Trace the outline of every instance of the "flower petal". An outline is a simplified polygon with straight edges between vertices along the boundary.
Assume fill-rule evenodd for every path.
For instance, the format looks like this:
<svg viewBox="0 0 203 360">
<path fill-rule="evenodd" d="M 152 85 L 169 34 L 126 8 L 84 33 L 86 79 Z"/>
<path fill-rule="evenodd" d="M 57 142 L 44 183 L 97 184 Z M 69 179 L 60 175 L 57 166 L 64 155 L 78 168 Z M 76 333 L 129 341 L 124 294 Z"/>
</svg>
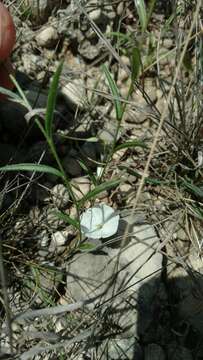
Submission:
<svg viewBox="0 0 203 360">
<path fill-rule="evenodd" d="M 111 207 L 105 204 L 101 204 L 100 206 L 101 206 L 103 214 L 103 220 L 104 222 L 108 221 L 111 216 L 115 213 L 115 210 Z"/>
<path fill-rule="evenodd" d="M 86 236 L 93 239 L 105 238 L 109 237 L 114 234 L 115 234 L 118 228 L 119 219 L 119 215 L 116 215 L 114 209 L 109 206 L 105 204 L 99 204 L 91 208 L 90 208 L 83 213 L 80 218 L 81 232 Z"/>
<path fill-rule="evenodd" d="M 96 230 L 86 232 L 85 235 L 86 237 L 94 239 L 101 239 L 102 237 L 102 230 L 101 228 L 99 229 L 94 229 Z"/>
<path fill-rule="evenodd" d="M 93 231 L 98 229 L 99 228 L 97 227 L 102 225 L 102 212 L 101 208 L 97 207 L 92 207 L 94 208 L 90 208 L 81 215 L 81 231 L 84 228 L 89 230 L 87 231 Z"/>
<path fill-rule="evenodd" d="M 102 238 L 106 238 L 111 236 L 115 234 L 117 232 L 118 228 L 119 220 L 120 216 L 119 215 L 115 215 L 112 217 L 106 222 L 104 224 L 102 230 Z"/>
</svg>

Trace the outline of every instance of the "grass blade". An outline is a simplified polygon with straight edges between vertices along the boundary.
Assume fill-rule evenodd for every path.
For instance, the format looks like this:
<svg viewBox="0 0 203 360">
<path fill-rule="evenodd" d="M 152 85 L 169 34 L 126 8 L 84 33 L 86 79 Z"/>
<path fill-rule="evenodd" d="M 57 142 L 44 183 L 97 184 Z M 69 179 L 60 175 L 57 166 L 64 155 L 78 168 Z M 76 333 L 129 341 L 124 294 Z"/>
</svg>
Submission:
<svg viewBox="0 0 203 360">
<path fill-rule="evenodd" d="M 139 140 L 134 140 L 132 141 L 128 141 L 115 147 L 114 152 L 118 151 L 122 149 L 134 147 L 138 147 L 147 148 L 147 147 L 144 142 L 143 142 Z"/>
<path fill-rule="evenodd" d="M 25 94 L 18 83 L 14 77 L 15 76 L 10 75 L 10 77 L 17 90 L 19 94 L 22 99 L 24 105 L 30 112 L 32 109 L 32 108 Z"/>
<path fill-rule="evenodd" d="M 139 20 L 141 27 L 143 33 L 146 30 L 147 26 L 147 22 L 148 22 L 146 9 L 145 5 L 144 0 L 134 0 L 135 6 L 136 7 L 139 18 Z"/>
<path fill-rule="evenodd" d="M 113 97 L 113 99 L 115 107 L 116 113 L 116 117 L 118 121 L 121 121 L 123 114 L 123 108 L 120 99 L 120 95 L 116 84 L 111 74 L 108 69 L 104 64 L 103 66 L 103 70 L 107 79 L 110 90 Z"/>
<path fill-rule="evenodd" d="M 115 188 L 121 181 L 121 179 L 115 179 L 113 180 L 107 181 L 97 186 L 92 190 L 87 193 L 79 202 L 79 205 L 81 205 L 86 201 L 95 198 L 97 195 L 106 190 L 108 190 L 112 188 Z"/>
<path fill-rule="evenodd" d="M 63 176 L 61 172 L 55 168 L 50 166 L 41 164 L 25 163 L 19 163 L 21 164 L 16 164 L 6 165 L 2 167 L 0 167 L 0 171 L 4 172 L 17 171 L 23 171 L 38 172 L 47 173 L 63 178 Z"/>
<path fill-rule="evenodd" d="M 141 58 L 141 56 L 139 48 L 134 48 L 132 53 L 131 62 L 131 79 L 133 83 L 136 81 L 140 73 L 140 69 L 142 65 Z"/>
<path fill-rule="evenodd" d="M 187 189 L 188 191 L 194 195 L 199 197 L 202 198 L 203 198 L 203 190 L 199 187 L 186 180 L 183 180 L 182 184 L 183 188 Z"/>
<path fill-rule="evenodd" d="M 148 24 L 150 19 L 155 6 L 156 0 L 150 0 L 149 3 L 148 7 L 147 20 L 147 24 Z"/>
<path fill-rule="evenodd" d="M 75 219 L 72 218 L 67 214 L 60 211 L 61 212 L 54 212 L 55 215 L 60 219 L 64 221 L 70 225 L 71 225 L 78 230 L 80 230 L 80 226 L 79 222 Z"/>
<path fill-rule="evenodd" d="M 58 90 L 59 80 L 62 70 L 63 66 L 63 62 L 61 62 L 56 71 L 53 78 L 48 96 L 46 113 L 45 120 L 45 130 L 47 134 L 47 135 L 50 139 L 52 136 L 52 127 L 53 123 L 54 113 L 56 102 L 57 92 Z"/>
<path fill-rule="evenodd" d="M 7 89 L 0 86 L 0 94 L 6 95 L 7 96 L 12 99 L 13 99 L 18 102 L 21 103 L 22 103 L 22 99 L 17 94 L 12 92 L 12 91 Z"/>
<path fill-rule="evenodd" d="M 82 160 L 78 160 L 78 162 L 83 170 L 89 175 L 89 177 L 94 185 L 96 186 L 97 184 L 97 180 L 93 172 L 86 166 Z"/>
</svg>

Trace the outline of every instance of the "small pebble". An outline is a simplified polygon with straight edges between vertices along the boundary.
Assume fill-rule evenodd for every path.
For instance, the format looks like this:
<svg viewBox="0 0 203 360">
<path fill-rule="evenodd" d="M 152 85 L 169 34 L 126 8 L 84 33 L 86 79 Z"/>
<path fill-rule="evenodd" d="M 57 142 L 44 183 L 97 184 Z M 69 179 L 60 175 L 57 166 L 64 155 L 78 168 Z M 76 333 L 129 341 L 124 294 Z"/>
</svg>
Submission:
<svg viewBox="0 0 203 360">
<path fill-rule="evenodd" d="M 58 35 L 57 31 L 54 27 L 50 26 L 43 29 L 37 34 L 36 39 L 38 45 L 42 47 L 49 48 L 51 48 L 56 45 L 56 44 L 58 40 Z"/>
</svg>

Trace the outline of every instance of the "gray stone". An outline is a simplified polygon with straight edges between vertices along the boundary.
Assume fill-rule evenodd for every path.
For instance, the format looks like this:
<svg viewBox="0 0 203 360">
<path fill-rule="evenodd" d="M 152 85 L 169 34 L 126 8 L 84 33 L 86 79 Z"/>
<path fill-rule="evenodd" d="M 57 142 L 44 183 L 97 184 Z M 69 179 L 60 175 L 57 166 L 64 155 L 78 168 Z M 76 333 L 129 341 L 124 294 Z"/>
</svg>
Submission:
<svg viewBox="0 0 203 360">
<path fill-rule="evenodd" d="M 98 55 L 99 57 L 100 51 L 100 49 L 97 43 L 97 45 L 92 45 L 90 41 L 85 39 L 81 42 L 79 47 L 78 50 L 80 54 L 80 55 L 84 57 L 84 59 L 93 61 Z"/>
<path fill-rule="evenodd" d="M 114 20 L 116 16 L 116 14 L 112 5 L 106 5 L 105 8 L 105 13 L 106 17 L 110 20 Z"/>
<path fill-rule="evenodd" d="M 43 210 L 42 217 L 44 222 L 46 226 L 46 227 L 50 227 L 53 231 L 56 230 L 58 230 L 59 227 L 65 224 L 64 220 L 60 219 L 59 218 L 56 213 L 57 213 L 57 208 L 48 206 L 49 207 L 44 208 Z"/>
<path fill-rule="evenodd" d="M 58 40 L 58 34 L 56 29 L 52 26 L 49 26 L 43 29 L 37 34 L 36 39 L 37 42 L 39 46 L 47 48 L 51 48 L 51 47 L 55 46 Z"/>
<path fill-rule="evenodd" d="M 45 109 L 47 104 L 47 92 L 43 90 L 43 91 L 39 89 L 33 89 L 35 88 L 25 91 L 25 94 L 28 101 L 32 108 L 40 108 Z"/>
<path fill-rule="evenodd" d="M 167 49 L 172 49 L 174 47 L 174 43 L 173 39 L 169 38 L 165 38 L 163 42 L 163 46 Z"/>
<path fill-rule="evenodd" d="M 63 231 L 58 231 L 54 233 L 51 236 L 51 240 L 52 238 L 50 246 L 55 247 L 57 247 L 65 245 L 67 241 L 68 234 L 67 230 Z"/>
<path fill-rule="evenodd" d="M 72 189 L 77 199 L 78 200 L 82 199 L 83 196 L 87 194 L 90 190 L 91 184 L 90 180 L 86 177 L 85 176 L 83 177 L 78 177 L 73 179 L 71 183 L 72 185 Z"/>
<path fill-rule="evenodd" d="M 97 153 L 97 144 L 92 142 L 86 142 L 82 145 L 81 150 L 81 155 L 82 159 L 87 167 L 89 168 L 93 168 L 97 167 L 96 160 L 97 156 L 96 151 Z"/>
<path fill-rule="evenodd" d="M 30 147 L 25 156 L 25 161 L 28 162 L 33 163 L 37 162 L 41 159 L 42 164 L 43 163 L 50 164 L 53 158 L 50 150 L 47 145 L 47 142 L 45 141 L 39 141 L 30 146 Z M 38 129 L 37 128 L 35 133 L 35 127 L 32 127 L 30 133 L 30 137 L 34 136 L 35 138 L 36 134 L 38 134 L 37 130 L 40 130 Z M 40 200 L 42 200 L 43 202 L 44 194 L 41 193 L 40 196 Z"/>
<path fill-rule="evenodd" d="M 141 225 L 139 226 L 133 226 L 133 230 L 131 234 L 131 240 L 129 240 L 123 249 L 117 248 L 110 248 L 111 244 L 102 248 L 102 251 L 98 252 L 75 255 L 70 263 L 66 266 L 67 274 L 67 292 L 66 297 L 70 296 L 77 301 L 83 299 L 94 299 L 94 303 L 100 303 L 114 296 L 114 301 L 113 305 L 107 302 L 107 306 L 111 307 L 111 316 L 126 332 L 127 336 L 135 336 L 138 331 L 144 333 L 152 320 L 153 312 L 153 302 L 157 295 L 158 280 L 162 266 L 162 255 L 156 252 L 159 241 L 152 226 L 148 225 Z M 138 317 L 137 302 L 140 304 L 140 311 L 144 316 L 138 315 L 143 318 L 142 323 L 138 324 Z"/>
<path fill-rule="evenodd" d="M 137 291 L 141 285 L 138 280 L 142 280 L 142 285 L 145 282 L 157 272 L 159 273 L 162 267 L 162 255 L 156 252 L 159 241 L 152 226 L 148 225 L 133 226 L 133 231 L 131 234 L 131 239 L 122 250 L 108 247 L 107 249 L 105 246 L 105 254 L 95 256 L 94 254 L 89 253 L 82 256 L 77 254 L 71 263 L 67 265 L 67 270 L 73 275 L 75 274 L 77 281 L 71 281 L 71 278 L 67 277 L 67 287 L 72 294 L 77 300 L 81 298 L 91 297 L 95 295 L 99 296 L 102 292 L 107 291 L 111 294 L 112 289 L 107 286 L 110 283 L 113 275 L 117 277 L 117 290 L 125 277 L 129 287 L 131 284 L 131 291 Z M 118 256 L 120 256 L 119 273 L 115 275 L 115 264 L 116 266 Z M 77 261 L 79 261 L 81 270 L 78 269 Z M 83 289 L 81 289 L 80 282 L 83 283 Z M 88 283 L 85 282 L 85 278 L 89 279 Z"/>
<path fill-rule="evenodd" d="M 105 123 L 104 127 L 100 130 L 98 132 L 97 137 L 105 144 L 109 144 L 113 143 L 116 135 L 117 129 L 115 123 L 112 121 Z M 120 131 L 118 135 L 117 133 L 117 141 L 120 137 L 121 133 Z M 115 121 L 115 118 L 114 119 Z"/>
<path fill-rule="evenodd" d="M 81 167 L 78 161 L 77 162 L 77 157 L 69 155 L 67 155 L 63 160 L 62 162 L 63 166 L 64 169 L 67 174 L 73 176 L 73 177 L 81 175 L 82 171 Z M 77 153 L 76 154 L 77 156 Z"/>
<path fill-rule="evenodd" d="M 55 206 L 59 208 L 59 209 L 63 209 L 64 208 L 69 204 L 70 198 L 69 194 L 66 187 L 62 184 L 56 184 L 51 190 L 52 198 Z"/>
<path fill-rule="evenodd" d="M 50 242 L 49 237 L 46 231 L 42 231 L 40 238 L 40 245 L 43 249 L 44 246 L 46 248 L 48 246 L 49 242 Z"/>
<path fill-rule="evenodd" d="M 22 58 L 23 66 L 24 69 L 27 74 L 35 75 L 38 71 L 40 69 L 37 69 L 37 65 L 39 57 L 30 53 L 25 53 L 27 54 L 23 54 Z"/>
<path fill-rule="evenodd" d="M 46 258 L 49 253 L 49 251 L 47 250 L 39 250 L 38 253 L 39 257 L 42 258 Z"/>
<path fill-rule="evenodd" d="M 60 92 L 60 93 L 64 98 L 67 102 L 70 107 L 74 110 L 78 109 L 76 108 L 83 109 L 85 106 L 86 97 L 85 92 L 85 85 L 82 79 L 76 79 L 72 81 L 67 83 L 61 87 Z"/>
<path fill-rule="evenodd" d="M 96 23 L 97 24 L 99 24 L 102 20 L 103 16 L 102 12 L 100 8 L 96 8 L 92 10 L 91 10 L 89 14 L 90 19 Z"/>
</svg>

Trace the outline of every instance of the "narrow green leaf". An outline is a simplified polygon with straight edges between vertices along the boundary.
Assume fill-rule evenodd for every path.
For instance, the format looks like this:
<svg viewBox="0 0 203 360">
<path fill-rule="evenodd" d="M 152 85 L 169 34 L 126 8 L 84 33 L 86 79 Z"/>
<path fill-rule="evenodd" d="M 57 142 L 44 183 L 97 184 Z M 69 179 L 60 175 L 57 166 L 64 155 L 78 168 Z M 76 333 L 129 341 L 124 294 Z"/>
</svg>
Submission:
<svg viewBox="0 0 203 360">
<path fill-rule="evenodd" d="M 10 75 L 10 77 L 17 90 L 19 94 L 22 99 L 24 105 L 30 112 L 32 109 L 32 107 L 27 99 L 27 98 L 24 92 L 21 88 L 20 86 L 14 77 L 15 76 Z"/>
<path fill-rule="evenodd" d="M 41 164 L 25 163 L 18 163 L 20 164 L 16 164 L 6 165 L 2 167 L 0 167 L 0 171 L 4 172 L 17 171 L 25 171 L 36 172 L 47 173 L 63 178 L 63 177 L 62 173 L 58 170 L 50 166 Z"/>
<path fill-rule="evenodd" d="M 67 214 L 60 211 L 61 212 L 54 212 L 55 215 L 60 219 L 71 225 L 77 229 L 78 230 L 80 230 L 80 226 L 79 222 L 75 219 L 72 218 Z"/>
<path fill-rule="evenodd" d="M 143 142 L 139 140 L 134 140 L 132 141 L 128 141 L 115 147 L 114 152 L 119 151 L 119 150 L 133 147 L 138 147 L 147 148 L 147 147 L 144 142 Z"/>
<path fill-rule="evenodd" d="M 146 30 L 147 26 L 147 14 L 145 5 L 144 0 L 134 0 L 135 6 L 136 7 L 139 18 L 139 20 L 141 27 L 143 33 Z"/>
<path fill-rule="evenodd" d="M 10 90 L 4 88 L 0 86 L 0 94 L 6 95 L 7 96 L 12 99 L 16 100 L 18 103 L 22 103 L 22 99 L 15 93 L 14 93 Z"/>
<path fill-rule="evenodd" d="M 137 81 L 138 76 L 139 76 L 142 63 L 141 60 L 141 56 L 139 48 L 133 48 L 132 56 L 131 61 L 131 69 L 132 69 L 131 73 L 131 77 L 133 84 L 136 79 Z"/>
<path fill-rule="evenodd" d="M 123 108 L 120 99 L 120 95 L 116 84 L 111 74 L 108 69 L 104 64 L 103 66 L 103 70 L 107 79 L 110 90 L 113 97 L 114 104 L 116 112 L 116 117 L 118 121 L 121 121 L 123 114 Z"/>
<path fill-rule="evenodd" d="M 115 180 L 106 181 L 106 182 L 101 184 L 97 186 L 92 190 L 87 193 L 79 202 L 79 206 L 81 206 L 86 201 L 91 199 L 96 198 L 97 195 L 106 190 L 108 190 L 117 186 L 118 186 L 121 181 L 121 179 L 113 179 Z"/>
<path fill-rule="evenodd" d="M 58 89 L 59 81 L 63 66 L 63 62 L 61 62 L 57 69 L 52 81 L 48 96 L 46 113 L 45 120 L 45 129 L 48 136 L 50 139 L 52 136 L 52 129 L 53 123 L 54 113 L 56 102 L 57 93 Z"/>
<path fill-rule="evenodd" d="M 50 139 L 49 138 L 46 132 L 46 131 L 39 120 L 36 118 L 35 121 L 37 125 L 41 131 L 47 141 L 48 143 Z"/>
<path fill-rule="evenodd" d="M 88 168 L 82 160 L 78 160 L 78 162 L 83 170 L 88 174 L 93 184 L 95 185 L 97 184 L 97 180 L 95 176 L 92 171 Z"/>
<path fill-rule="evenodd" d="M 201 220 L 203 220 L 203 211 L 200 207 L 195 204 L 194 205 L 192 204 L 186 206 L 189 207 L 190 212 L 191 210 L 192 215 L 193 215 L 197 218 Z"/>
<path fill-rule="evenodd" d="M 82 252 L 89 252 L 93 251 L 96 247 L 96 245 L 91 243 L 86 242 L 84 243 L 83 243 L 78 246 L 78 250 L 80 250 Z"/>
<path fill-rule="evenodd" d="M 203 190 L 199 187 L 185 180 L 182 182 L 182 186 L 196 196 L 203 198 Z"/>
<path fill-rule="evenodd" d="M 154 185 L 171 185 L 169 181 L 165 180 L 161 180 L 149 177 L 148 177 L 144 179 L 145 183 L 145 184 Z M 123 165 L 120 165 L 119 168 L 121 170 L 126 170 L 127 173 L 136 177 L 139 179 L 143 176 L 140 173 L 133 169 Z"/>
<path fill-rule="evenodd" d="M 147 24 L 148 24 L 151 17 L 152 13 L 153 12 L 156 1 L 157 0 L 149 0 L 149 2 L 147 14 Z"/>
<path fill-rule="evenodd" d="M 122 32 L 109 32 L 107 35 L 107 36 L 112 37 L 116 37 L 121 39 L 125 41 L 126 42 L 127 42 L 131 40 L 130 35 L 121 33 Z"/>
</svg>

